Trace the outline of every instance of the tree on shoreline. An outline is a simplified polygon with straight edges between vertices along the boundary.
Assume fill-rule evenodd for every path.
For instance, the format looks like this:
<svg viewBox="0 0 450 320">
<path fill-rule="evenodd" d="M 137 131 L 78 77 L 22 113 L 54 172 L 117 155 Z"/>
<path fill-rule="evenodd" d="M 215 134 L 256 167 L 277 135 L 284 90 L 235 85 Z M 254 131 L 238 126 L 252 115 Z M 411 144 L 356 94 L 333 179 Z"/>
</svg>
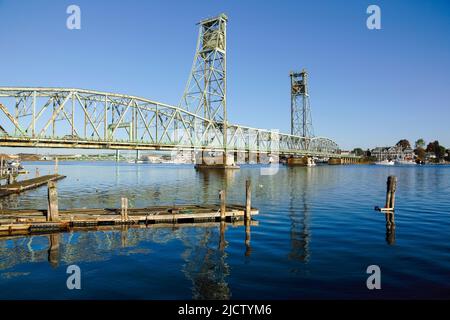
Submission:
<svg viewBox="0 0 450 320">
<path fill-rule="evenodd" d="M 406 139 L 402 139 L 395 145 L 397 146 L 401 146 L 401 147 L 403 151 L 409 148 L 411 148 L 411 146 L 410 142 Z"/>
<path fill-rule="evenodd" d="M 438 140 L 433 141 L 435 142 L 431 142 L 427 145 L 426 152 L 434 153 L 435 156 L 438 161 L 444 159 L 446 151 L 446 148 L 440 145 Z"/>
<path fill-rule="evenodd" d="M 425 157 L 426 153 L 424 148 L 420 147 L 419 147 L 414 151 L 418 159 L 418 160 L 423 161 L 425 161 Z"/>
<path fill-rule="evenodd" d="M 364 153 L 363 149 L 359 148 L 355 148 L 354 150 L 353 148 L 352 154 L 353 152 L 356 156 L 360 156 L 364 155 Z"/>
<path fill-rule="evenodd" d="M 420 148 L 424 148 L 426 144 L 424 140 L 425 139 L 419 138 L 415 143 L 415 147 L 416 149 Z"/>
<path fill-rule="evenodd" d="M 421 162 L 425 161 L 426 152 L 425 150 L 425 146 L 426 144 L 424 139 L 423 138 L 419 138 L 415 143 L 415 148 L 414 152 L 418 160 L 423 161 Z"/>
</svg>

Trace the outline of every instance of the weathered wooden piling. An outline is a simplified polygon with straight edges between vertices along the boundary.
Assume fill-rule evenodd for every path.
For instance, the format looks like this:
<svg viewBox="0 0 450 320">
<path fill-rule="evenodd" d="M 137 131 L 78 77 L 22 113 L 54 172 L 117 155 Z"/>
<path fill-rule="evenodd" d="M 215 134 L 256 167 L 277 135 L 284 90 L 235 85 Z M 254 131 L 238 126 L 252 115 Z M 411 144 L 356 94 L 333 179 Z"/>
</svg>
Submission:
<svg viewBox="0 0 450 320">
<path fill-rule="evenodd" d="M 389 245 L 394 245 L 395 243 L 395 215 L 393 211 L 389 211 L 385 213 L 386 221 L 386 240 Z"/>
<path fill-rule="evenodd" d="M 250 256 L 251 252 L 251 246 L 250 242 L 251 238 L 251 221 L 246 221 L 245 224 L 245 244 L 246 248 L 245 255 L 246 257 Z"/>
<path fill-rule="evenodd" d="M 226 206 L 226 192 L 225 190 L 221 190 L 219 193 L 220 203 L 220 218 L 221 220 L 225 220 Z"/>
<path fill-rule="evenodd" d="M 37 178 L 41 175 L 40 174 L 39 168 L 36 168 L 35 175 L 36 179 Z"/>
<path fill-rule="evenodd" d="M 57 192 L 56 183 L 53 181 L 49 181 L 48 184 L 48 206 L 47 217 L 47 221 L 54 222 L 60 221 L 59 217 L 58 202 L 58 196 Z"/>
<path fill-rule="evenodd" d="M 9 174 L 8 172 L 7 180 L 7 184 L 9 185 L 14 183 L 14 177 L 12 172 L 10 172 Z"/>
<path fill-rule="evenodd" d="M 58 267 L 59 261 L 59 256 L 60 238 L 60 234 L 54 233 L 55 234 L 50 234 L 48 237 L 49 244 L 48 255 L 48 261 L 51 265 L 51 266 L 55 268 Z"/>
<path fill-rule="evenodd" d="M 0 176 L 1 178 L 4 174 L 4 158 L 2 157 L 0 157 Z"/>
<path fill-rule="evenodd" d="M 245 218 L 246 222 L 250 220 L 251 220 L 251 182 L 250 180 L 246 180 L 246 203 Z"/>
<path fill-rule="evenodd" d="M 397 177 L 395 176 L 389 176 L 387 180 L 387 185 L 386 200 L 385 209 L 395 210 L 395 195 L 397 183 Z"/>
<path fill-rule="evenodd" d="M 58 158 L 55 158 L 54 171 L 55 174 L 58 174 Z"/>
<path fill-rule="evenodd" d="M 121 201 L 121 214 L 123 222 L 128 220 L 128 199 L 126 198 L 122 198 Z"/>
<path fill-rule="evenodd" d="M 220 229 L 219 248 L 220 251 L 224 251 L 226 246 L 225 235 L 226 227 L 225 222 L 226 221 L 222 220 L 220 222 Z"/>
</svg>

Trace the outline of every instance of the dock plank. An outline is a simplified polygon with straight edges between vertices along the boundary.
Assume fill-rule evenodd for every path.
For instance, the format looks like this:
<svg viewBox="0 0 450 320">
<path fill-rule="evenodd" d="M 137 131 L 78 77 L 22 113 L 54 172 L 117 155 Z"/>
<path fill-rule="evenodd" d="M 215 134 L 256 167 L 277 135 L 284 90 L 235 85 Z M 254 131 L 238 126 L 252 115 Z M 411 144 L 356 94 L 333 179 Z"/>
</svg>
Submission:
<svg viewBox="0 0 450 320">
<path fill-rule="evenodd" d="M 103 208 L 105 209 L 91 208 L 93 209 L 86 208 L 59 210 L 59 220 L 51 222 L 47 221 L 47 210 L 16 210 L 12 209 L 0 210 L 0 236 L 9 236 L 17 234 L 32 234 L 36 232 L 51 231 L 63 231 L 72 228 L 91 226 L 114 225 L 166 224 L 169 225 L 187 223 L 219 221 L 221 217 L 220 208 L 219 204 L 211 205 L 192 205 L 160 206 L 141 208 L 132 208 L 127 210 L 127 214 L 122 217 L 121 209 Z M 225 219 L 229 221 L 236 221 L 243 220 L 245 212 L 245 206 L 230 204 L 225 207 Z M 258 209 L 252 207 L 251 214 L 256 216 L 259 212 Z"/>
<path fill-rule="evenodd" d="M 16 182 L 8 185 L 0 186 L 0 197 L 9 196 L 7 195 L 16 194 L 29 190 L 34 189 L 46 185 L 50 181 L 57 181 L 66 178 L 66 176 L 56 174 L 52 175 L 48 175 L 34 178 Z"/>
</svg>

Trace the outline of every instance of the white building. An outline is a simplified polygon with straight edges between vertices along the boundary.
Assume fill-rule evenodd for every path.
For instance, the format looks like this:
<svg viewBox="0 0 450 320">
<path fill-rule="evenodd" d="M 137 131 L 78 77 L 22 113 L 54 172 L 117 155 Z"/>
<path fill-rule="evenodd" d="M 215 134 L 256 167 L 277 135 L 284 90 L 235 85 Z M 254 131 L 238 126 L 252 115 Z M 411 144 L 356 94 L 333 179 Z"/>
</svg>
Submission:
<svg viewBox="0 0 450 320">
<path fill-rule="evenodd" d="M 378 161 L 389 160 L 413 160 L 415 156 L 414 151 L 410 148 L 406 148 L 405 150 L 400 146 L 392 146 L 390 147 L 376 147 L 375 149 L 371 150 L 371 155 L 377 159 Z"/>
</svg>

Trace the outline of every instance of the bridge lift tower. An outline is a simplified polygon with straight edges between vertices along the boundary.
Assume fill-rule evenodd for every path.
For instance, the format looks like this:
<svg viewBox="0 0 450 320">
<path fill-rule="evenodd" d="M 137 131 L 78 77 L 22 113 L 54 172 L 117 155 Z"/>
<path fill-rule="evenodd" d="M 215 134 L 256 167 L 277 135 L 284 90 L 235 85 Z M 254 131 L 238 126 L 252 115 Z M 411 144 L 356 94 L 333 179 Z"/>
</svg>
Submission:
<svg viewBox="0 0 450 320">
<path fill-rule="evenodd" d="M 227 166 L 227 124 L 226 89 L 226 27 L 228 19 L 225 13 L 213 18 L 202 20 L 199 24 L 200 28 L 199 33 L 196 52 L 190 76 L 181 101 L 180 107 L 193 113 L 205 119 L 204 121 L 197 121 L 194 125 L 194 131 L 193 135 L 198 143 L 206 147 L 217 146 L 222 146 L 224 151 L 223 158 L 223 164 Z"/>
<path fill-rule="evenodd" d="M 312 138 L 314 135 L 312 123 L 308 85 L 308 74 L 304 68 L 301 72 L 290 72 L 291 84 L 291 135 L 301 136 L 307 138 Z M 303 148 L 308 149 L 309 145 L 309 139 L 305 139 Z"/>
</svg>

